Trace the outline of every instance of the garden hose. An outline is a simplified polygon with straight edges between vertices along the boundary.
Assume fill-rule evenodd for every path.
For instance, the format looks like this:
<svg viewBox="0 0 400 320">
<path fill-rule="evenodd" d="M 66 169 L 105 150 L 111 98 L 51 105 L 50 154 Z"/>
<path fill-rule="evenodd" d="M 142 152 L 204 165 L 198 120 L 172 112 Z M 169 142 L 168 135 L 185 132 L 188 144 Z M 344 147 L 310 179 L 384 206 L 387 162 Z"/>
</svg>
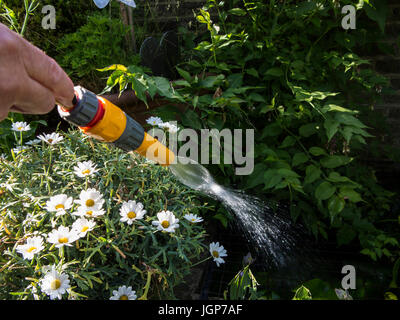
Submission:
<svg viewBox="0 0 400 320">
<path fill-rule="evenodd" d="M 149 159 L 154 161 L 162 165 L 167 166 L 173 162 L 175 157 L 174 153 L 156 139 L 144 131 L 142 126 L 119 108 L 107 100 L 80 86 L 75 86 L 75 96 L 73 100 L 73 107 L 69 108 L 59 105 L 58 112 L 63 119 L 79 127 L 82 132 L 98 140 L 110 143 L 128 152 L 134 151 Z"/>
</svg>

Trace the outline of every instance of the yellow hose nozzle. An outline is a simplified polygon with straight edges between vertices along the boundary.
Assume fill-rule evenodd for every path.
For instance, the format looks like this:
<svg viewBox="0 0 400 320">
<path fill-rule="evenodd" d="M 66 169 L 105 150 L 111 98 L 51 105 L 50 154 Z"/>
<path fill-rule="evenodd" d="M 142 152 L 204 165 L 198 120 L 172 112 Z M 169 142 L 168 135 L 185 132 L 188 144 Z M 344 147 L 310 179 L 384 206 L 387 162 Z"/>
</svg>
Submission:
<svg viewBox="0 0 400 320">
<path fill-rule="evenodd" d="M 107 100 L 79 86 L 75 87 L 76 103 L 72 109 L 66 110 L 60 106 L 58 108 L 59 113 L 62 118 L 79 127 L 82 132 L 99 140 L 111 143 L 126 151 L 135 151 L 143 156 L 160 164 L 166 166 L 174 162 L 175 156 L 173 152 L 153 137 L 145 132 L 142 126 L 119 108 Z"/>
<path fill-rule="evenodd" d="M 164 166 L 167 166 L 174 162 L 175 154 L 169 149 L 149 134 L 145 133 L 143 141 L 137 149 L 133 150 L 148 159 L 155 161 Z"/>
</svg>

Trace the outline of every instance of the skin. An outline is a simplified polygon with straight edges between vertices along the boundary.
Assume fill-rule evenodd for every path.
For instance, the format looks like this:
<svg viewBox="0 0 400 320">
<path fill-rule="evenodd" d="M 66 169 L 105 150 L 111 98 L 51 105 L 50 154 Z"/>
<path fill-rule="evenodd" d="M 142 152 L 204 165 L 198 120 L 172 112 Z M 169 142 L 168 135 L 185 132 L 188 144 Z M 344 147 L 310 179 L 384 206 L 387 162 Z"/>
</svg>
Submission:
<svg viewBox="0 0 400 320">
<path fill-rule="evenodd" d="M 51 111 L 57 103 L 68 107 L 72 107 L 72 100 L 74 96 L 74 85 L 72 81 L 54 59 L 51 58 L 42 51 L 2 24 L 0 22 L 0 121 L 6 118 L 10 111 L 14 112 L 32 114 L 45 114 Z"/>
</svg>

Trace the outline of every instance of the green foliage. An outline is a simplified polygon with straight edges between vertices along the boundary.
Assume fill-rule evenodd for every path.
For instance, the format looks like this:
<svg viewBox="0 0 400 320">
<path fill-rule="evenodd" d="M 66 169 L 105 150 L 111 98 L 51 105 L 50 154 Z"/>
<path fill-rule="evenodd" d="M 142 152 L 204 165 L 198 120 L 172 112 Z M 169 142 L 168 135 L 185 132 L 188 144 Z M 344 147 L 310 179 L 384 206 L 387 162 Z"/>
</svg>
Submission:
<svg viewBox="0 0 400 320">
<path fill-rule="evenodd" d="M 254 300 L 260 298 L 261 293 L 257 291 L 257 286 L 259 285 L 250 268 L 250 265 L 246 265 L 243 269 L 238 272 L 228 285 L 228 290 L 224 294 L 226 300 L 229 293 L 229 300 Z"/>
<path fill-rule="evenodd" d="M 295 294 L 293 298 L 293 300 L 312 300 L 312 296 L 310 290 L 304 286 L 302 284 L 295 292 Z"/>
<path fill-rule="evenodd" d="M 24 36 L 29 17 L 33 14 L 40 4 L 38 0 L 34 0 L 30 1 L 26 0 L 23 1 L 24 9 L 24 13 L 23 11 L 24 16 L 23 20 L 19 21 L 18 15 L 12 8 L 8 6 L 4 0 L 0 0 L 0 16 L 1 20 L 0 21 L 4 20 L 8 24 L 9 28 L 18 33 L 22 36 Z"/>
<path fill-rule="evenodd" d="M 199 214 L 210 207 L 200 202 L 196 195 L 176 181 L 166 168 L 149 163 L 139 157 L 124 152 L 109 145 L 94 141 L 77 130 L 64 133 L 64 140 L 52 146 L 42 142 L 12 156 L 1 158 L 0 189 L 0 293 L 0 299 L 42 299 L 48 297 L 40 290 L 44 267 L 54 265 L 69 276 L 71 286 L 67 297 L 77 299 L 109 299 L 113 291 L 122 285 L 131 286 L 142 299 L 174 298 L 174 288 L 190 271 L 192 263 L 197 261 L 200 253 L 205 249 L 205 231 L 202 224 L 193 224 L 182 217 L 187 213 Z M 57 249 L 44 239 L 44 248 L 29 261 L 16 251 L 17 246 L 25 243 L 27 238 L 33 235 L 41 235 L 46 240 L 48 233 L 62 225 L 70 228 L 75 216 L 70 213 L 77 209 L 76 205 L 64 215 L 57 216 L 45 209 L 49 196 L 64 193 L 78 200 L 81 189 L 96 188 L 104 198 L 105 215 L 93 218 L 96 223 L 95 228 L 70 246 Z M 122 201 L 139 200 L 147 212 L 144 218 L 130 225 L 121 221 L 119 212 Z M 171 210 L 179 220 L 179 228 L 173 233 L 157 232 L 152 224 L 158 211 Z M 93 176 L 82 179 L 73 173 L 77 162 L 91 159 L 99 171 Z"/>
<path fill-rule="evenodd" d="M 35 137 L 35 133 L 36 129 L 39 125 L 47 125 L 46 121 L 42 120 L 34 120 L 30 122 L 30 130 L 23 132 L 16 132 L 12 130 L 12 123 L 17 122 L 24 122 L 24 115 L 17 113 L 9 113 L 9 116 L 4 120 L 0 122 L 0 154 L 11 154 L 11 149 L 15 148 L 22 145 Z"/>
<path fill-rule="evenodd" d="M 88 17 L 86 24 L 82 26 L 75 32 L 63 36 L 58 42 L 58 50 L 63 53 L 57 56 L 57 60 L 62 67 L 67 71 L 70 76 L 77 80 L 82 78 L 86 82 L 97 82 L 99 75 L 97 68 L 104 67 L 111 64 L 114 61 L 119 61 L 123 63 L 133 62 L 135 57 L 129 57 L 124 49 L 125 36 L 129 30 L 125 27 L 120 19 L 112 19 L 104 15 L 96 14 Z"/>
<path fill-rule="evenodd" d="M 360 57 L 357 52 L 362 48 L 367 50 L 382 32 L 378 27 L 384 18 L 380 3 L 346 1 L 342 4 L 354 4 L 357 8 L 357 29 L 349 31 L 342 30 L 340 9 L 331 2 L 321 1 L 295 2 L 233 1 L 234 7 L 227 12 L 222 4 L 214 0 L 209 0 L 197 15 L 197 20 L 204 28 L 203 40 L 192 50 L 187 50 L 187 61 L 176 68 L 182 79 L 171 83 L 161 77 L 148 77 L 135 66 L 112 72 L 107 83 L 107 90 L 119 84 L 120 91 L 132 86 L 139 98 L 146 101 L 145 91 L 153 98 L 156 94 L 174 103 L 186 104 L 186 111 L 182 114 L 169 106 L 155 110 L 161 114 L 168 114 L 169 119 L 180 119 L 183 126 L 195 128 L 252 128 L 256 129 L 255 168 L 251 176 L 239 177 L 234 175 L 234 166 L 224 165 L 209 168 L 221 181 L 279 200 L 291 202 L 291 215 L 294 220 L 301 220 L 315 237 L 327 238 L 334 232 L 339 245 L 346 245 L 358 239 L 363 253 L 374 259 L 384 256 L 392 259 L 398 249 L 398 227 L 388 232 L 384 223 L 376 224 L 388 216 L 393 194 L 379 185 L 372 169 L 363 164 L 363 156 L 379 137 L 375 131 L 372 113 L 366 106 L 374 104 L 379 98 L 378 92 L 386 90 L 389 81 L 370 69 L 370 62 Z M 378 25 L 369 23 L 370 16 Z M 211 20 L 211 13 L 217 16 Z"/>
</svg>

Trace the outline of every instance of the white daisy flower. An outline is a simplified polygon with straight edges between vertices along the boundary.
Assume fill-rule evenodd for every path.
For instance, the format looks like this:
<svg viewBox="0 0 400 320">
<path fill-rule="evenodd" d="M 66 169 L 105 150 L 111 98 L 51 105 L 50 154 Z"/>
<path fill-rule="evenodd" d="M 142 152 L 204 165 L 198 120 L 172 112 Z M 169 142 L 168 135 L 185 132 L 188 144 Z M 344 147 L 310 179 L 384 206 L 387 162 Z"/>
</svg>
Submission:
<svg viewBox="0 0 400 320">
<path fill-rule="evenodd" d="M 60 142 L 64 139 L 63 136 L 62 136 L 55 132 L 54 132 L 50 134 L 46 134 L 40 135 L 36 138 L 38 138 L 43 141 L 51 145 L 52 145 L 56 144 Z"/>
<path fill-rule="evenodd" d="M 82 210 L 91 210 L 96 211 L 101 209 L 104 203 L 104 200 L 100 192 L 93 188 L 90 188 L 86 190 L 82 190 L 80 194 L 80 199 L 74 201 L 82 206 Z"/>
<path fill-rule="evenodd" d="M 47 241 L 50 243 L 55 244 L 55 247 L 59 248 L 65 245 L 68 246 L 72 246 L 71 242 L 72 243 L 78 239 L 79 239 L 79 236 L 76 230 L 71 230 L 67 227 L 61 226 L 57 229 L 53 229 L 48 235 Z"/>
<path fill-rule="evenodd" d="M 85 236 L 87 232 L 92 231 L 96 224 L 96 223 L 91 220 L 87 220 L 86 218 L 79 218 L 74 222 L 72 226 L 72 230 L 76 231 L 79 237 L 83 237 Z"/>
<path fill-rule="evenodd" d="M 40 143 L 42 141 L 39 139 L 32 139 L 34 140 L 30 140 L 25 143 L 27 145 L 35 145 Z"/>
<path fill-rule="evenodd" d="M 225 263 L 224 259 L 221 258 L 227 256 L 227 252 L 222 245 L 219 244 L 219 242 L 212 242 L 209 247 L 210 251 L 211 254 L 218 267 L 221 263 Z"/>
<path fill-rule="evenodd" d="M 157 214 L 158 221 L 153 221 L 152 224 L 156 226 L 158 230 L 168 232 L 175 232 L 175 229 L 179 227 L 179 219 L 176 219 L 174 214 L 172 212 L 168 211 L 162 211 L 158 213 Z"/>
<path fill-rule="evenodd" d="M 125 285 L 118 288 L 118 292 L 117 290 L 113 290 L 113 296 L 110 297 L 110 300 L 136 300 L 137 296 L 136 295 L 136 291 L 133 291 L 131 286 L 127 287 Z"/>
<path fill-rule="evenodd" d="M 41 282 L 41 289 L 45 294 L 49 295 L 51 300 L 56 299 L 61 299 L 63 294 L 70 288 L 70 282 L 69 278 L 67 274 L 59 273 L 56 270 L 53 264 L 50 271 L 46 273 L 44 277 Z"/>
<path fill-rule="evenodd" d="M 40 236 L 34 236 L 36 237 L 32 237 L 28 238 L 26 244 L 17 246 L 16 249 L 17 252 L 23 255 L 23 259 L 27 259 L 29 260 L 33 259 L 34 255 L 39 252 L 44 248 L 43 243 L 43 238 Z"/>
<path fill-rule="evenodd" d="M 12 149 L 14 153 L 15 154 L 17 155 L 18 154 L 25 150 L 29 149 L 28 148 L 27 146 L 17 146 L 17 147 Z"/>
<path fill-rule="evenodd" d="M 94 209 L 90 209 L 86 207 L 79 207 L 77 211 L 72 213 L 74 215 L 87 218 L 95 218 L 105 214 L 105 213 L 104 209 L 100 209 L 96 210 Z"/>
<path fill-rule="evenodd" d="M 142 208 L 144 208 L 142 203 L 131 200 L 127 201 L 129 202 L 124 202 L 121 207 L 120 210 L 121 219 L 119 220 L 122 222 L 126 222 L 130 225 L 134 222 L 132 221 L 138 220 L 143 218 L 147 211 Z"/>
<path fill-rule="evenodd" d="M 163 123 L 162 119 L 160 117 L 156 117 L 152 116 L 150 117 L 145 121 L 149 124 L 155 126 L 157 126 Z"/>
<path fill-rule="evenodd" d="M 53 196 L 46 202 L 46 210 L 47 210 L 51 212 L 56 212 L 56 216 L 64 215 L 67 212 L 65 211 L 71 208 L 73 204 L 73 198 L 68 196 L 64 194 L 61 194 Z"/>
<path fill-rule="evenodd" d="M 78 177 L 82 177 L 83 178 L 91 175 L 97 172 L 98 170 L 94 164 L 90 159 L 89 161 L 79 162 L 78 161 L 77 166 L 74 167 L 74 172 Z"/>
<path fill-rule="evenodd" d="M 178 129 L 178 127 L 174 124 L 170 122 L 164 122 L 160 124 L 158 124 L 159 128 L 166 129 L 168 132 L 173 133 L 177 133 Z"/>
<path fill-rule="evenodd" d="M 16 122 L 12 124 L 12 130 L 15 131 L 20 132 L 25 131 L 29 131 L 31 129 L 29 124 L 28 124 L 25 122 Z"/>
<path fill-rule="evenodd" d="M 198 216 L 194 214 L 186 214 L 185 213 L 184 218 L 187 220 L 192 223 L 198 223 L 203 221 L 203 218 Z"/>
</svg>

